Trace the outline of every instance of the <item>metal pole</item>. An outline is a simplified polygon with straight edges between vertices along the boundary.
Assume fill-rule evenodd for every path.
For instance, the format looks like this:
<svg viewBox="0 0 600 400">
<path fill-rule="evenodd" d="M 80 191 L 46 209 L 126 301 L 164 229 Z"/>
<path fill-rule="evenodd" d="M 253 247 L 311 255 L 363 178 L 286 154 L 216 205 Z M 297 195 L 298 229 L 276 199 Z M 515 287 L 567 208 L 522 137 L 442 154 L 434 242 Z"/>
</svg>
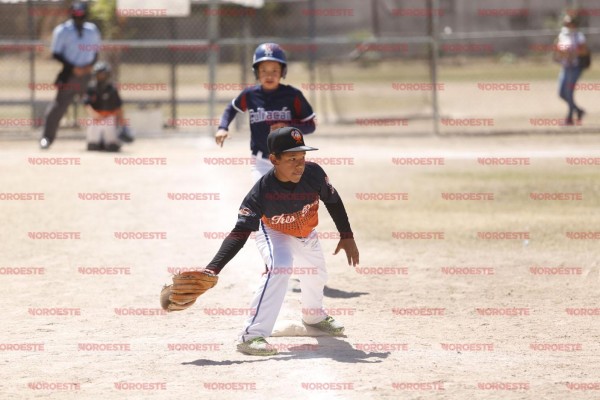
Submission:
<svg viewBox="0 0 600 400">
<path fill-rule="evenodd" d="M 379 37 L 380 35 L 380 26 L 378 9 L 377 4 L 378 6 L 378 0 L 371 0 L 371 12 L 372 28 L 372 32 L 374 37 Z"/>
<path fill-rule="evenodd" d="M 178 126 L 177 121 L 177 102 L 176 98 L 177 86 L 176 69 L 175 52 L 169 52 L 170 72 L 170 81 L 171 91 L 170 95 L 171 113 L 171 122 L 170 127 L 174 127 Z M 173 40 L 177 40 L 177 35 L 175 23 L 175 18 L 171 17 L 169 20 L 169 25 L 170 35 Z"/>
<path fill-rule="evenodd" d="M 428 8 L 430 11 L 428 14 L 428 34 L 430 38 L 429 52 L 430 74 L 432 86 L 432 100 L 433 122 L 433 129 L 436 136 L 440 134 L 439 125 L 440 120 L 439 111 L 439 105 L 437 85 L 438 81 L 439 35 L 439 0 L 428 0 Z"/>
<path fill-rule="evenodd" d="M 211 89 L 216 82 L 216 70 L 218 65 L 219 57 L 217 42 L 219 38 L 219 5 L 216 0 L 210 0 L 208 19 L 208 33 L 210 49 L 208 58 L 209 72 L 209 82 Z M 209 93 L 208 115 L 211 122 L 215 119 L 216 94 L 216 90 L 210 90 Z"/>
<path fill-rule="evenodd" d="M 29 72 L 30 94 L 30 107 L 31 119 L 33 122 L 33 126 L 37 126 L 36 120 L 35 103 L 35 50 L 37 46 L 31 45 L 29 53 Z M 32 42 L 34 39 L 34 26 L 32 4 L 32 0 L 27 0 L 28 20 L 28 27 L 29 37 Z"/>
<path fill-rule="evenodd" d="M 315 39 L 316 35 L 316 28 L 315 5 L 315 0 L 309 0 L 309 9 L 310 11 L 308 24 L 309 30 L 308 34 L 310 43 L 309 54 L 309 60 L 308 64 L 309 68 L 309 80 L 312 88 L 316 82 L 316 73 L 315 69 L 316 59 Z M 316 107 L 316 98 L 315 91 L 311 90 L 309 94 L 309 100 L 313 107 Z"/>
<path fill-rule="evenodd" d="M 248 58 L 248 54 L 250 54 L 253 50 L 248 42 L 244 42 L 244 43 L 241 47 L 240 64 L 241 78 L 241 83 L 245 85 L 249 82 L 248 77 L 249 66 L 251 62 Z M 250 24 L 250 18 L 242 18 L 242 37 L 245 39 L 251 38 L 252 34 Z M 244 122 L 242 118 L 235 118 L 235 126 L 237 130 L 241 129 Z M 254 81 L 254 76 L 251 76 L 250 80 Z"/>
</svg>

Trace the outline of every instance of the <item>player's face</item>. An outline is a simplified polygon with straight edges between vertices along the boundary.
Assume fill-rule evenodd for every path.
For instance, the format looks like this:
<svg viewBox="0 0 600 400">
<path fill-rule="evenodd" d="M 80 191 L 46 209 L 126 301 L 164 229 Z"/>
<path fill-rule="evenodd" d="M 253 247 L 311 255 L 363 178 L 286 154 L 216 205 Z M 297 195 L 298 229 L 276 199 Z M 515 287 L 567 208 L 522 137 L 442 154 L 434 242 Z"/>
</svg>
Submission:
<svg viewBox="0 0 600 400">
<path fill-rule="evenodd" d="M 258 66 L 258 78 L 260 83 L 265 90 L 273 90 L 277 88 L 281 80 L 282 68 L 279 62 L 273 61 L 263 61 Z"/>
<path fill-rule="evenodd" d="M 96 73 L 96 80 L 99 82 L 104 82 L 108 80 L 108 73 L 104 71 L 102 71 Z"/>
<path fill-rule="evenodd" d="M 297 152 L 290 152 L 282 153 L 280 160 L 272 156 L 271 160 L 275 167 L 275 175 L 277 179 L 283 182 L 292 182 L 296 183 L 299 182 L 304 171 L 305 167 L 305 151 L 301 151 Z"/>
</svg>

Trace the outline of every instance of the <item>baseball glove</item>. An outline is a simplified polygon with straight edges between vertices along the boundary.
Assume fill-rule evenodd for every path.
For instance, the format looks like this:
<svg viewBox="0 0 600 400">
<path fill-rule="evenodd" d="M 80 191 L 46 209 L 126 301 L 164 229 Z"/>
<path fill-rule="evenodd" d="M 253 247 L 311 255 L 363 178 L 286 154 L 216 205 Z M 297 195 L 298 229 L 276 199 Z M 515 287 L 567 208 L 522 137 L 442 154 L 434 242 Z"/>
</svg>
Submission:
<svg viewBox="0 0 600 400">
<path fill-rule="evenodd" d="M 173 284 L 164 286 L 160 294 L 160 302 L 163 309 L 169 311 L 177 311 L 184 310 L 193 305 L 198 297 L 217 284 L 218 278 L 212 271 L 206 269 L 198 271 L 193 271 L 181 273 L 173 276 L 172 280 Z"/>
</svg>

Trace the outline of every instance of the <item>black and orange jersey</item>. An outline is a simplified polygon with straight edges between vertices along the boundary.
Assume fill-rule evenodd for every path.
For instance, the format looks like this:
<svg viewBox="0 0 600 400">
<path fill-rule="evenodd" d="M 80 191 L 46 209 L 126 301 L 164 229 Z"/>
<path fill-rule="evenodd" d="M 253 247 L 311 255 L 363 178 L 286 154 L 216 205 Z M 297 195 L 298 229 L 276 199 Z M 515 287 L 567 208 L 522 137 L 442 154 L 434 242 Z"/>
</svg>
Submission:
<svg viewBox="0 0 600 400">
<path fill-rule="evenodd" d="M 116 88 L 111 82 L 104 85 L 98 85 L 96 81 L 91 81 L 88 87 L 84 100 L 84 104 L 89 105 L 96 111 L 105 116 L 114 115 L 122 106 L 122 101 Z"/>
<path fill-rule="evenodd" d="M 325 172 L 318 164 L 306 161 L 304 173 L 298 183 L 282 182 L 275 177 L 273 169 L 260 178 L 243 200 L 239 208 L 237 222 L 233 230 L 223 242 L 219 250 L 207 267 L 218 273 L 236 255 L 246 242 L 251 232 L 259 230 L 261 221 L 266 226 L 270 228 L 298 238 L 303 238 L 308 236 L 318 224 L 318 211 L 320 200 L 324 203 L 340 234 L 340 239 L 354 238 L 345 208 L 339 194 L 331 184 Z"/>
<path fill-rule="evenodd" d="M 306 161 L 304 173 L 298 183 L 282 182 L 275 177 L 273 169 L 263 176 L 254 186 L 245 198 L 240 206 L 236 228 L 254 231 L 258 230 L 260 221 L 270 228 L 295 237 L 307 237 L 318 224 L 318 209 L 320 200 L 326 203 L 337 203 L 340 199 L 338 193 L 330 183 L 324 170 L 317 164 Z"/>
</svg>

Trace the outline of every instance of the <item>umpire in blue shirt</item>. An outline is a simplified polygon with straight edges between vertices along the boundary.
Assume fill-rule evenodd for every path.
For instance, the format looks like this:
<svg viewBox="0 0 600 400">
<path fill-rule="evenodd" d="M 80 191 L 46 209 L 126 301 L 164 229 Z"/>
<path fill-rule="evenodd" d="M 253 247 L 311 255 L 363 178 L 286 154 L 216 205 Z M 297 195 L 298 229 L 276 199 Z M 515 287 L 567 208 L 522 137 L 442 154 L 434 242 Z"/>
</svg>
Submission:
<svg viewBox="0 0 600 400">
<path fill-rule="evenodd" d="M 54 140 L 61 119 L 77 94 L 83 95 L 90 79 L 93 66 L 97 59 L 101 41 L 101 35 L 95 24 L 86 21 L 88 14 L 87 3 L 76 2 L 70 7 L 71 19 L 59 25 L 54 29 L 51 49 L 53 58 L 62 63 L 63 67 L 56 79 L 57 91 L 55 100 L 51 103 L 46 111 L 44 128 L 40 143 L 41 149 L 48 149 Z"/>
</svg>

